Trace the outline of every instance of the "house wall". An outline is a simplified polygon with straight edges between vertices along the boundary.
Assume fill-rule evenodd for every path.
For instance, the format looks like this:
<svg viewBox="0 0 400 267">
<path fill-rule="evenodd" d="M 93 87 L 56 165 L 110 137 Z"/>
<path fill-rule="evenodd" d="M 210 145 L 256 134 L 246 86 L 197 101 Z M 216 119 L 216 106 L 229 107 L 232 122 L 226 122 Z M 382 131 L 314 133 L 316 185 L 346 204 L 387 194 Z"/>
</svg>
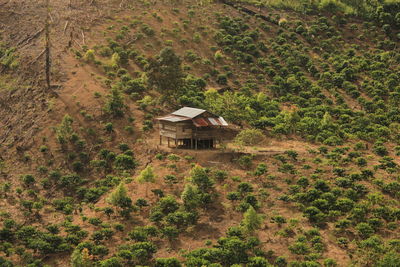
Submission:
<svg viewBox="0 0 400 267">
<path fill-rule="evenodd" d="M 197 139 L 201 140 L 214 139 L 221 139 L 222 137 L 221 129 L 217 128 L 197 128 L 193 125 L 191 121 L 187 122 L 180 122 L 174 123 L 170 122 L 160 121 L 159 126 L 161 136 L 168 137 L 175 139 Z"/>
<path fill-rule="evenodd" d="M 169 137 L 175 139 L 181 139 L 192 138 L 193 130 L 193 126 L 191 122 L 180 122 L 176 123 L 168 122 L 161 121 L 159 125 L 160 131 L 160 135 L 167 137 Z"/>
</svg>

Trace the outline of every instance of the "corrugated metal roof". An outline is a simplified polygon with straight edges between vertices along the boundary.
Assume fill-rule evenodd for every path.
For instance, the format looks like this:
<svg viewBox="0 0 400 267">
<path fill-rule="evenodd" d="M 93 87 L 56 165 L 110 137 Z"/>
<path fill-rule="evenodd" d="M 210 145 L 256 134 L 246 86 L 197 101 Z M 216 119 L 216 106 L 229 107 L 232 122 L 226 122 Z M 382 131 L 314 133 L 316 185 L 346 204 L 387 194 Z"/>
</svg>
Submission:
<svg viewBox="0 0 400 267">
<path fill-rule="evenodd" d="M 170 115 L 166 115 L 168 116 L 161 117 L 156 119 L 158 120 L 174 122 L 178 122 L 181 121 L 190 120 L 190 118 L 186 117 Z"/>
<path fill-rule="evenodd" d="M 205 112 L 206 112 L 206 110 L 194 108 L 188 107 L 184 107 L 172 113 L 172 115 L 182 116 L 186 117 L 193 118 Z"/>
<path fill-rule="evenodd" d="M 228 124 L 224 119 L 223 117 L 196 117 L 206 112 L 206 110 L 188 107 L 184 107 L 168 115 L 161 117 L 157 118 L 157 120 L 173 122 L 177 122 L 191 120 L 196 127 L 219 126 L 228 126 Z"/>
<path fill-rule="evenodd" d="M 208 121 L 204 118 L 200 118 L 202 117 L 198 118 L 192 119 L 193 122 L 196 127 L 208 126 L 209 125 Z"/>
<path fill-rule="evenodd" d="M 215 119 L 213 118 L 208 118 L 208 122 L 209 121 L 211 125 L 221 125 L 218 123 L 220 122 Z"/>
<path fill-rule="evenodd" d="M 228 125 L 225 120 L 221 117 L 217 118 L 203 118 L 201 117 L 197 118 L 191 119 L 196 127 L 215 126 L 228 126 Z"/>
<path fill-rule="evenodd" d="M 218 119 L 220 122 L 222 126 L 228 126 L 228 124 L 223 117 L 220 116 Z"/>
</svg>

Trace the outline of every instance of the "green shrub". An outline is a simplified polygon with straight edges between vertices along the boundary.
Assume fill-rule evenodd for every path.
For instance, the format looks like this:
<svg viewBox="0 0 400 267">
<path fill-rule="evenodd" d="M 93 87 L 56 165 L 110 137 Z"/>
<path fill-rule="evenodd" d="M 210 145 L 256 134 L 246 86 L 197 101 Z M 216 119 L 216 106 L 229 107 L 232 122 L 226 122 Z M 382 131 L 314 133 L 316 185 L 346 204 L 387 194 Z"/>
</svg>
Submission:
<svg viewBox="0 0 400 267">
<path fill-rule="evenodd" d="M 357 224 L 355 228 L 360 236 L 360 237 L 364 239 L 369 237 L 375 232 L 373 228 L 367 223 L 362 222 L 358 224 Z"/>
<path fill-rule="evenodd" d="M 133 157 L 125 154 L 121 154 L 117 156 L 116 157 L 114 163 L 115 163 L 115 167 L 118 169 L 128 170 L 136 168 L 137 164 Z"/>
<path fill-rule="evenodd" d="M 84 60 L 89 63 L 93 63 L 95 60 L 95 54 L 94 50 L 90 49 L 88 50 L 87 50 L 84 56 Z"/>
<path fill-rule="evenodd" d="M 258 145 L 262 143 L 265 139 L 265 137 L 262 131 L 258 129 L 244 129 L 246 130 L 242 130 L 235 138 L 235 141 L 237 144 L 249 146 Z"/>
<path fill-rule="evenodd" d="M 244 155 L 240 156 L 237 160 L 238 163 L 241 167 L 245 169 L 249 169 L 252 165 L 253 164 L 252 159 L 253 161 L 253 155 Z"/>
</svg>

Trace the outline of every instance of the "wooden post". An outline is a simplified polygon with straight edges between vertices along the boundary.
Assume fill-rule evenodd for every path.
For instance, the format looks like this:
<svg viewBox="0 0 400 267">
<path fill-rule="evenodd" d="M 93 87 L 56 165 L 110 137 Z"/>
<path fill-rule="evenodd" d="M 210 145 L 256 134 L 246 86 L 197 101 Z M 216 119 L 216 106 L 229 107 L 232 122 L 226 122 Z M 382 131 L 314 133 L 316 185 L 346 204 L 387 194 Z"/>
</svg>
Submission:
<svg viewBox="0 0 400 267">
<path fill-rule="evenodd" d="M 170 147 L 170 137 L 168 137 L 168 147 Z"/>
<path fill-rule="evenodd" d="M 162 135 L 160 133 L 160 145 L 162 145 Z"/>
<path fill-rule="evenodd" d="M 178 126 L 179 125 L 175 124 L 175 139 L 174 137 L 175 143 L 174 141 L 175 145 L 175 149 L 176 148 L 178 147 L 177 143 L 178 144 L 177 138 L 178 134 Z"/>
<path fill-rule="evenodd" d="M 197 130 L 197 126 L 195 129 L 195 147 L 196 151 L 198 149 L 198 145 Z"/>
<path fill-rule="evenodd" d="M 190 148 L 193 149 L 193 137 L 191 137 L 190 142 Z"/>
</svg>

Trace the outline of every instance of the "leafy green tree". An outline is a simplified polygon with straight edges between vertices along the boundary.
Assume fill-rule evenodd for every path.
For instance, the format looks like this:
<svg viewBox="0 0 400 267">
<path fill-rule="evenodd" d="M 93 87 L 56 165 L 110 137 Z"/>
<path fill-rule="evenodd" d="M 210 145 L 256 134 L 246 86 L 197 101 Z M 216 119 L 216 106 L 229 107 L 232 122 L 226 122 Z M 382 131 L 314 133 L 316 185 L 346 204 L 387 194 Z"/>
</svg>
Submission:
<svg viewBox="0 0 400 267">
<path fill-rule="evenodd" d="M 358 224 L 357 224 L 355 228 L 360 236 L 363 238 L 367 238 L 373 234 L 375 232 L 373 228 L 367 223 L 362 222 Z"/>
<path fill-rule="evenodd" d="M 130 232 L 128 234 L 131 239 L 136 241 L 139 242 L 143 242 L 148 241 L 149 237 L 153 237 L 158 236 L 158 230 L 156 227 L 152 226 L 145 226 L 143 227 L 137 226 Z"/>
<path fill-rule="evenodd" d="M 229 91 L 224 92 L 222 95 L 218 93 L 218 91 L 214 89 L 210 89 L 204 93 L 205 97 L 204 102 L 208 110 L 209 110 L 224 117 L 226 120 L 237 123 L 240 123 L 247 120 L 250 120 L 250 114 L 253 114 L 253 110 L 251 108 L 248 104 L 248 99 L 244 96 L 237 93 L 233 93 Z"/>
<path fill-rule="evenodd" d="M 195 186 L 188 184 L 186 184 L 184 189 L 181 195 L 181 198 L 186 209 L 189 210 L 197 208 L 200 204 L 201 197 L 200 194 L 199 190 Z"/>
<path fill-rule="evenodd" d="M 128 170 L 136 168 L 137 164 L 137 163 L 133 157 L 129 155 L 123 154 L 119 154 L 121 155 L 116 156 L 114 163 L 115 163 L 115 166 L 117 169 Z"/>
<path fill-rule="evenodd" d="M 71 116 L 67 114 L 63 117 L 61 124 L 56 128 L 56 136 L 57 140 L 60 144 L 64 144 L 68 141 L 69 141 L 73 133 L 73 129 L 72 126 L 73 120 Z"/>
<path fill-rule="evenodd" d="M 166 217 L 165 220 L 168 224 L 173 225 L 180 229 L 187 227 L 187 226 L 192 225 L 196 223 L 198 218 L 198 214 L 195 212 L 177 211 L 173 213 L 169 213 Z"/>
<path fill-rule="evenodd" d="M 164 176 L 164 180 L 168 185 L 172 187 L 173 184 L 177 184 L 178 182 L 178 180 L 176 176 L 171 174 L 167 174 L 169 175 Z"/>
<path fill-rule="evenodd" d="M 386 253 L 383 257 L 383 258 L 378 261 L 375 266 L 378 267 L 396 267 L 400 266 L 400 255 L 397 253 L 393 251 Z"/>
<path fill-rule="evenodd" d="M 148 76 L 150 85 L 155 87 L 162 92 L 166 92 L 173 93 L 179 92 L 183 84 L 184 73 L 181 66 L 182 62 L 179 56 L 177 56 L 172 48 L 168 47 L 163 49 L 157 57 L 149 59 Z"/>
<path fill-rule="evenodd" d="M 173 196 L 169 195 L 160 199 L 157 204 L 155 208 L 155 210 L 157 210 L 161 212 L 162 214 L 166 215 L 173 212 L 177 211 L 179 208 L 179 204 Z"/>
<path fill-rule="evenodd" d="M 245 213 L 243 219 L 241 223 L 244 228 L 245 228 L 247 232 L 251 233 L 256 230 L 260 228 L 262 224 L 264 219 L 262 215 L 258 214 L 257 213 L 253 207 L 254 206 L 249 206 L 249 207 Z"/>
<path fill-rule="evenodd" d="M 244 155 L 240 156 L 237 160 L 238 164 L 244 169 L 249 169 L 253 164 L 252 159 L 253 161 L 253 155 Z"/>
<path fill-rule="evenodd" d="M 337 262 L 333 259 L 328 258 L 324 260 L 324 266 L 327 267 L 334 267 L 338 266 Z"/>
<path fill-rule="evenodd" d="M 36 181 L 34 176 L 30 174 L 26 174 L 28 175 L 23 175 L 21 178 L 21 179 L 25 186 L 30 186 L 34 184 L 35 182 Z"/>
<path fill-rule="evenodd" d="M 265 140 L 265 137 L 262 131 L 258 129 L 244 129 L 246 130 L 242 130 L 235 138 L 235 142 L 240 145 L 251 146 L 257 145 L 261 143 Z"/>
<path fill-rule="evenodd" d="M 275 261 L 275 265 L 278 267 L 286 267 L 287 265 L 287 261 L 285 257 L 283 256 L 278 256 Z"/>
<path fill-rule="evenodd" d="M 155 262 L 155 267 L 180 267 L 182 266 L 178 259 L 174 258 L 157 258 Z"/>
<path fill-rule="evenodd" d="M 171 241 L 177 238 L 179 234 L 179 230 L 174 226 L 166 226 L 161 229 L 161 231 L 162 235 L 168 239 L 170 241 Z"/>
<path fill-rule="evenodd" d="M 148 165 L 145 169 L 141 171 L 139 175 L 136 179 L 139 183 L 146 183 L 146 197 L 148 194 L 148 184 L 150 183 L 154 183 L 155 181 L 155 176 L 153 168 L 151 165 Z"/>
<path fill-rule="evenodd" d="M 199 188 L 199 190 L 206 192 L 210 191 L 213 187 L 215 183 L 213 179 L 209 176 L 205 168 L 200 167 L 202 166 L 196 165 L 197 166 L 193 167 L 191 171 L 190 170 L 191 182 L 194 184 Z"/>
<path fill-rule="evenodd" d="M 261 257 L 253 257 L 249 259 L 249 263 L 245 266 L 250 267 L 273 267 L 273 265 L 269 264 L 269 263 L 265 258 Z"/>
<path fill-rule="evenodd" d="M 128 198 L 127 194 L 127 190 L 123 182 L 121 182 L 118 186 L 111 194 L 109 198 L 109 201 L 115 206 L 121 206 L 125 205 L 126 199 Z"/>
<path fill-rule="evenodd" d="M 254 175 L 259 176 L 261 176 L 265 174 L 266 172 L 267 174 L 267 165 L 265 163 L 262 163 L 258 164 L 255 171 L 254 170 Z"/>
<path fill-rule="evenodd" d="M 111 257 L 111 258 L 101 261 L 99 265 L 101 267 L 122 267 L 124 266 L 120 258 L 116 257 Z"/>
<path fill-rule="evenodd" d="M 70 190 L 75 190 L 78 185 L 81 184 L 82 180 L 80 176 L 76 174 L 67 174 L 62 176 L 61 176 L 58 182 L 58 185 L 61 187 L 66 188 Z"/>
<path fill-rule="evenodd" d="M 0 266 L 5 267 L 14 267 L 13 263 L 10 261 L 0 256 Z"/>
<path fill-rule="evenodd" d="M 304 255 L 309 253 L 310 251 L 310 249 L 305 242 L 296 241 L 295 243 L 289 246 L 289 250 L 293 253 L 299 255 Z"/>
<path fill-rule="evenodd" d="M 94 266 L 93 261 L 92 263 L 91 259 L 89 255 L 89 252 L 87 248 L 81 249 L 76 248 L 72 253 L 70 263 L 71 263 L 71 267 L 90 267 Z"/>
<path fill-rule="evenodd" d="M 84 60 L 88 63 L 93 63 L 95 60 L 95 54 L 94 50 L 90 49 L 88 50 L 87 50 L 84 56 Z"/>
<path fill-rule="evenodd" d="M 114 212 L 113 208 L 111 207 L 105 207 L 103 210 L 103 211 L 107 216 L 109 219 L 111 216 Z"/>
<path fill-rule="evenodd" d="M 127 195 L 127 190 L 123 182 L 121 182 L 117 187 L 110 195 L 108 199 L 109 202 L 115 206 L 116 206 L 122 209 L 120 213 L 125 217 L 129 217 L 129 215 L 133 208 L 132 206 L 132 202 L 131 198 Z"/>
<path fill-rule="evenodd" d="M 115 87 L 113 87 L 109 96 L 108 94 L 108 99 L 104 107 L 104 112 L 114 117 L 121 117 L 124 115 L 124 111 L 126 107 L 124 103 L 124 99 L 119 89 Z"/>
<path fill-rule="evenodd" d="M 325 222 L 326 216 L 325 214 L 320 211 L 317 207 L 311 206 L 307 208 L 306 208 L 304 212 L 304 216 L 308 218 L 312 223 L 321 223 Z"/>
</svg>

